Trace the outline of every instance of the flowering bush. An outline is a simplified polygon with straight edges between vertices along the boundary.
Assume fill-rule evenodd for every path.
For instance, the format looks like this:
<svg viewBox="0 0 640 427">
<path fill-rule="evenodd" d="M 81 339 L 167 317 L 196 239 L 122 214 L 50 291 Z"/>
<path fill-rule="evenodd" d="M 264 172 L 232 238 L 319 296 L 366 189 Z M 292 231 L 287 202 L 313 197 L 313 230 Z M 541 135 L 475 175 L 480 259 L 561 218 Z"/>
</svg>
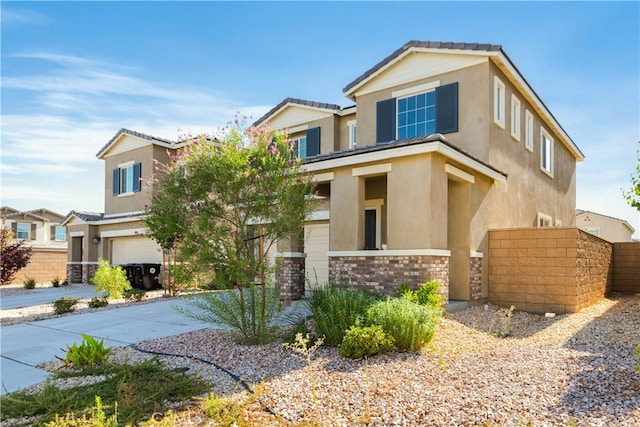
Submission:
<svg viewBox="0 0 640 427">
<path fill-rule="evenodd" d="M 0 273 L 0 286 L 11 283 L 18 271 L 27 266 L 31 257 L 31 247 L 25 246 L 23 241 L 13 241 L 13 233 L 4 227 L 0 232 L 0 260 L 1 264 Z"/>
</svg>

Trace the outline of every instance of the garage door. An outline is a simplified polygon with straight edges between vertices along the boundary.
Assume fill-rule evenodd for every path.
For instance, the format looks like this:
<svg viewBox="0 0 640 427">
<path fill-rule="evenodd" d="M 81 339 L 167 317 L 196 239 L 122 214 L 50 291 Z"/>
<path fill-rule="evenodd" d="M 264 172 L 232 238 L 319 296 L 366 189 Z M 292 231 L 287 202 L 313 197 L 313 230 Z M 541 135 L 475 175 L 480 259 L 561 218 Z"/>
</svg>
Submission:
<svg viewBox="0 0 640 427">
<path fill-rule="evenodd" d="M 162 264 L 162 254 L 159 247 L 155 241 L 149 238 L 142 236 L 136 236 L 134 237 L 121 237 L 112 239 L 111 254 L 111 264 L 143 263 L 151 263 Z"/>
<path fill-rule="evenodd" d="M 305 225 L 305 251 L 307 255 L 306 260 L 306 270 L 307 282 L 313 286 L 317 283 L 319 285 L 325 285 L 328 281 L 328 257 L 327 253 L 329 249 L 329 223 Z"/>
</svg>

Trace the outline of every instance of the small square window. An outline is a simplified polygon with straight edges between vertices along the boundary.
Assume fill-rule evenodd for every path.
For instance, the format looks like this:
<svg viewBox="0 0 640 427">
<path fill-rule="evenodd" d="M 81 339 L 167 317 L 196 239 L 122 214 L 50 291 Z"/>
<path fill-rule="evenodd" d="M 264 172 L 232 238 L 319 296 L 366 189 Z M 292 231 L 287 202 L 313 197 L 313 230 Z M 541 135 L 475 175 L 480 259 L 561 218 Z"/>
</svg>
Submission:
<svg viewBox="0 0 640 427">
<path fill-rule="evenodd" d="M 552 220 L 551 216 L 542 213 L 538 213 L 537 220 L 537 226 L 540 228 L 552 227 Z"/>
<path fill-rule="evenodd" d="M 66 227 L 62 226 L 55 226 L 55 241 L 66 241 Z"/>
</svg>

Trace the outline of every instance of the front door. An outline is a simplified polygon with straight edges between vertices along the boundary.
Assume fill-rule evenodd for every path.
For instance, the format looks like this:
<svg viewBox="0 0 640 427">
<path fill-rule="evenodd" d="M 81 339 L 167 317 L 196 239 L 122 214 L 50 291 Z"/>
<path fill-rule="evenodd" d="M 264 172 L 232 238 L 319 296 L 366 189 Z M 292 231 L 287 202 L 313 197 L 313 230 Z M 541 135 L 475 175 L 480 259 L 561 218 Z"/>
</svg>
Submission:
<svg viewBox="0 0 640 427">
<path fill-rule="evenodd" d="M 365 212 L 365 245 L 364 249 L 367 250 L 377 249 L 376 243 L 377 241 L 376 230 L 377 226 L 376 209 L 366 209 Z"/>
</svg>

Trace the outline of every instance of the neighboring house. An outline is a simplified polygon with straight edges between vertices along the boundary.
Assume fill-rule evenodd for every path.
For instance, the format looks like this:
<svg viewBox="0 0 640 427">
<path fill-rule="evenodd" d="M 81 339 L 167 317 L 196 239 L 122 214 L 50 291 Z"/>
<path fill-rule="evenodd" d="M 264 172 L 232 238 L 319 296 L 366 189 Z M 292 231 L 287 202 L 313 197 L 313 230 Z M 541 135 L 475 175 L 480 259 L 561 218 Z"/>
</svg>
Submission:
<svg viewBox="0 0 640 427">
<path fill-rule="evenodd" d="M 147 231 L 144 222 L 145 207 L 150 200 L 152 189 L 148 183 L 153 172 L 155 162 L 165 163 L 169 162 L 169 153 L 181 146 L 172 141 L 147 135 L 122 128 L 106 145 L 99 150 L 97 157 L 105 162 L 105 213 L 94 213 L 73 211 L 68 214 L 64 221 L 69 231 L 70 242 L 67 269 L 67 275 L 70 281 L 87 283 L 94 275 L 99 259 L 103 258 L 115 265 L 139 263 L 161 264 L 163 259 L 160 249 L 156 242 L 145 235 Z"/>
<path fill-rule="evenodd" d="M 313 173 L 324 202 L 308 223 L 304 245 L 283 255 L 291 261 L 306 257 L 306 277 L 348 282 L 361 288 L 390 294 L 402 283 L 418 284 L 427 280 L 440 280 L 450 300 L 480 301 L 488 297 L 488 230 L 498 228 L 575 226 L 576 163 L 585 157 L 499 45 L 410 41 L 348 84 L 342 91 L 355 105 L 343 108 L 338 105 L 286 98 L 254 124 L 268 123 L 272 130 L 286 130 L 296 146 L 296 154 L 305 160 L 306 170 Z"/>
<path fill-rule="evenodd" d="M 61 224 L 65 216 L 44 208 L 26 211 L 22 211 L 5 206 L 0 209 L 1 226 L 12 231 L 14 239 L 24 241 L 25 245 L 32 247 L 32 254 L 29 264 L 23 269 L 19 271 L 14 280 L 16 282 L 21 282 L 27 278 L 33 278 L 39 283 L 49 282 L 55 278 L 64 279 L 66 274 L 67 241 L 66 228 Z"/>
<path fill-rule="evenodd" d="M 610 242 L 629 242 L 633 241 L 633 235 L 635 230 L 627 221 L 601 214 L 593 212 L 577 209 L 576 212 L 576 225 L 577 227 L 602 238 Z"/>
</svg>

